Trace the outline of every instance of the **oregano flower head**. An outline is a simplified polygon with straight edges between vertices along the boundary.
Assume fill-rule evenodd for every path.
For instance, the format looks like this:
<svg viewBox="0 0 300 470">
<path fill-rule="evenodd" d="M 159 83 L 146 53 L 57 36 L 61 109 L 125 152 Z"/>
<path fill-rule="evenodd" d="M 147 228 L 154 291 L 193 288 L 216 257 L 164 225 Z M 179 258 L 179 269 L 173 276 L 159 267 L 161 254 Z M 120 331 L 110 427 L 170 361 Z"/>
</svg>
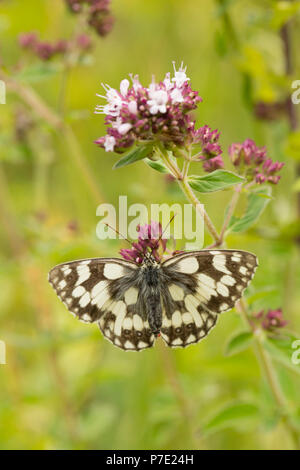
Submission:
<svg viewBox="0 0 300 470">
<path fill-rule="evenodd" d="M 261 184 L 267 182 L 274 184 L 278 183 L 280 179 L 280 175 L 277 174 L 285 164 L 281 162 L 273 162 L 271 158 L 267 158 L 266 149 L 265 147 L 258 147 L 253 140 L 247 139 L 242 143 L 233 143 L 229 148 L 228 152 L 233 165 L 239 168 L 241 174 L 244 174 L 248 181 L 254 180 L 256 183 Z"/>
<path fill-rule="evenodd" d="M 121 249 L 120 253 L 123 258 L 127 260 L 133 261 L 139 264 L 143 262 L 144 257 L 147 253 L 152 255 L 158 262 L 162 260 L 163 254 L 165 253 L 167 244 L 167 239 L 162 239 L 162 227 L 160 223 L 153 221 L 152 220 L 150 224 L 140 225 L 137 226 L 138 237 L 138 241 L 132 243 L 132 247 L 129 249 Z"/>
</svg>

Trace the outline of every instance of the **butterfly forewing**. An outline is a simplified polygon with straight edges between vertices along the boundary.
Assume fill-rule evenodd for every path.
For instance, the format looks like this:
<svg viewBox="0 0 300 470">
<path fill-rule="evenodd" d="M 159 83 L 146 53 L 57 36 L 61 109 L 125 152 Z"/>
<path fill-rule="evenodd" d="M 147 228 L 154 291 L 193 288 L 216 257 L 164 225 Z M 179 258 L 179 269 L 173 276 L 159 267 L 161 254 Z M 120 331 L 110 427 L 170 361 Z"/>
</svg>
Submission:
<svg viewBox="0 0 300 470">
<path fill-rule="evenodd" d="M 155 338 L 150 329 L 147 318 L 136 308 L 137 304 L 138 290 L 134 286 L 135 272 L 138 268 L 135 263 L 113 258 L 96 258 L 71 262 L 56 266 L 49 272 L 49 281 L 59 297 L 71 313 L 84 322 L 98 322 L 100 330 L 107 339 L 120 348 L 127 350 L 141 350 L 152 346 Z"/>
<path fill-rule="evenodd" d="M 204 250 L 196 252 L 192 252 L 176 255 L 162 264 L 165 276 L 168 281 L 163 300 L 164 306 L 164 313 L 161 332 L 162 337 L 169 346 L 176 347 L 183 347 L 198 342 L 205 337 L 216 323 L 219 313 L 230 310 L 241 297 L 245 289 L 254 275 L 257 265 L 256 256 L 248 252 L 232 250 Z"/>
</svg>

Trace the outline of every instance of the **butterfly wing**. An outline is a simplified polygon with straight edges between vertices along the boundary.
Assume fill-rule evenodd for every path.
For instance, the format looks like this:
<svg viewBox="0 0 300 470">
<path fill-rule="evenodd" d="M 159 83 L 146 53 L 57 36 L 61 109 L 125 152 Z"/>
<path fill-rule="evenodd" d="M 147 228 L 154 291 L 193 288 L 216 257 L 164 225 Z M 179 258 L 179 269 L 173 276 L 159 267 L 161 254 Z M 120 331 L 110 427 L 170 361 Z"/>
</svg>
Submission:
<svg viewBox="0 0 300 470">
<path fill-rule="evenodd" d="M 219 314 L 233 308 L 237 300 L 239 300 L 254 274 L 257 266 L 257 260 L 256 256 L 248 252 L 233 250 L 204 250 L 196 252 L 190 252 L 176 255 L 163 263 L 162 267 L 166 281 L 166 286 L 162 293 L 163 311 L 163 318 L 161 332 L 162 337 L 170 347 L 184 347 L 190 344 L 198 342 L 205 337 L 216 323 Z"/>
<path fill-rule="evenodd" d="M 82 321 L 91 323 L 98 322 L 99 327 L 105 337 L 118 347 L 127 350 L 141 350 L 152 346 L 155 340 L 143 311 L 139 308 L 138 297 L 138 290 L 135 286 L 139 267 L 135 263 L 115 258 L 95 258 L 64 263 L 54 267 L 49 274 L 49 281 L 58 296 L 66 306 L 70 312 Z"/>
</svg>

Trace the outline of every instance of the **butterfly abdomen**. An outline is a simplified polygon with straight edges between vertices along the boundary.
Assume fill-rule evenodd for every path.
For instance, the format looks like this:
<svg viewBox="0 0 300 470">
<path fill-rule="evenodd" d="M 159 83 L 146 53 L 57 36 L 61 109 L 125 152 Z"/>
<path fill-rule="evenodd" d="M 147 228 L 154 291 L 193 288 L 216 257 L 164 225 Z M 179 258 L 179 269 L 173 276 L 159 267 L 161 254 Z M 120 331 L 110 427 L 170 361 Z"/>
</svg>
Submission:
<svg viewBox="0 0 300 470">
<path fill-rule="evenodd" d="M 162 323 L 161 293 L 160 290 L 160 270 L 159 266 L 148 265 L 144 268 L 143 275 L 143 287 L 142 291 L 144 295 L 144 302 L 146 309 L 148 322 L 151 330 L 155 335 L 159 334 Z"/>
</svg>

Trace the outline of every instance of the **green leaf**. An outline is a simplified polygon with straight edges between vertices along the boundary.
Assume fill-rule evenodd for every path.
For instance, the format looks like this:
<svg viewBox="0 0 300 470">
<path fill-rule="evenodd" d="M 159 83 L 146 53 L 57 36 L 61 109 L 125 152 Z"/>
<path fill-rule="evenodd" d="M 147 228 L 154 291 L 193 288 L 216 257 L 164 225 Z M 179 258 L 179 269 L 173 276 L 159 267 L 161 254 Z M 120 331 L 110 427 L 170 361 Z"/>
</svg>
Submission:
<svg viewBox="0 0 300 470">
<path fill-rule="evenodd" d="M 246 331 L 242 332 L 240 332 L 232 336 L 229 340 L 225 347 L 225 351 L 224 352 L 225 356 L 231 356 L 243 351 L 249 347 L 250 346 L 253 339 L 253 335 L 252 332 Z"/>
<path fill-rule="evenodd" d="M 232 172 L 225 170 L 216 170 L 206 175 L 202 176 L 194 175 L 189 178 L 189 183 L 192 188 L 193 189 L 199 192 L 204 193 L 212 192 L 222 190 L 240 183 L 244 181 L 244 178 Z"/>
<path fill-rule="evenodd" d="M 153 148 L 152 144 L 135 148 L 128 153 L 119 160 L 113 167 L 113 169 L 115 169 L 123 167 L 136 162 L 145 158 L 150 155 L 153 149 Z"/>
<path fill-rule="evenodd" d="M 148 163 L 146 164 L 155 170 L 161 173 L 169 173 L 169 172 L 166 166 L 158 160 L 156 161 L 154 161 L 148 158 L 145 158 L 145 162 Z"/>
<path fill-rule="evenodd" d="M 232 217 L 231 221 L 229 225 L 229 229 L 233 232 L 241 232 L 249 229 L 258 219 L 266 207 L 270 200 L 271 192 L 271 187 L 264 187 L 250 193 L 248 197 L 248 202 L 246 210 L 244 215 L 240 218 Z"/>
<path fill-rule="evenodd" d="M 293 348 L 293 344 L 298 338 L 295 336 L 290 335 L 287 339 L 279 339 L 281 338 L 276 339 L 268 338 L 264 340 L 264 346 L 274 360 L 276 361 L 297 374 L 300 375 L 300 365 L 293 362 L 293 355 L 297 350 Z"/>
<path fill-rule="evenodd" d="M 29 66 L 23 69 L 17 74 L 15 78 L 23 82 L 27 82 L 31 83 L 34 82 L 38 82 L 51 77 L 57 73 L 62 70 L 61 65 L 56 63 L 40 63 Z"/>
<path fill-rule="evenodd" d="M 257 420 L 259 417 L 259 411 L 257 406 L 251 403 L 232 403 L 228 404 L 204 425 L 204 429 L 203 429 L 205 433 L 215 432 L 223 429 L 230 428 L 237 428 L 241 427 L 246 428 L 248 427 L 250 421 Z"/>
</svg>

